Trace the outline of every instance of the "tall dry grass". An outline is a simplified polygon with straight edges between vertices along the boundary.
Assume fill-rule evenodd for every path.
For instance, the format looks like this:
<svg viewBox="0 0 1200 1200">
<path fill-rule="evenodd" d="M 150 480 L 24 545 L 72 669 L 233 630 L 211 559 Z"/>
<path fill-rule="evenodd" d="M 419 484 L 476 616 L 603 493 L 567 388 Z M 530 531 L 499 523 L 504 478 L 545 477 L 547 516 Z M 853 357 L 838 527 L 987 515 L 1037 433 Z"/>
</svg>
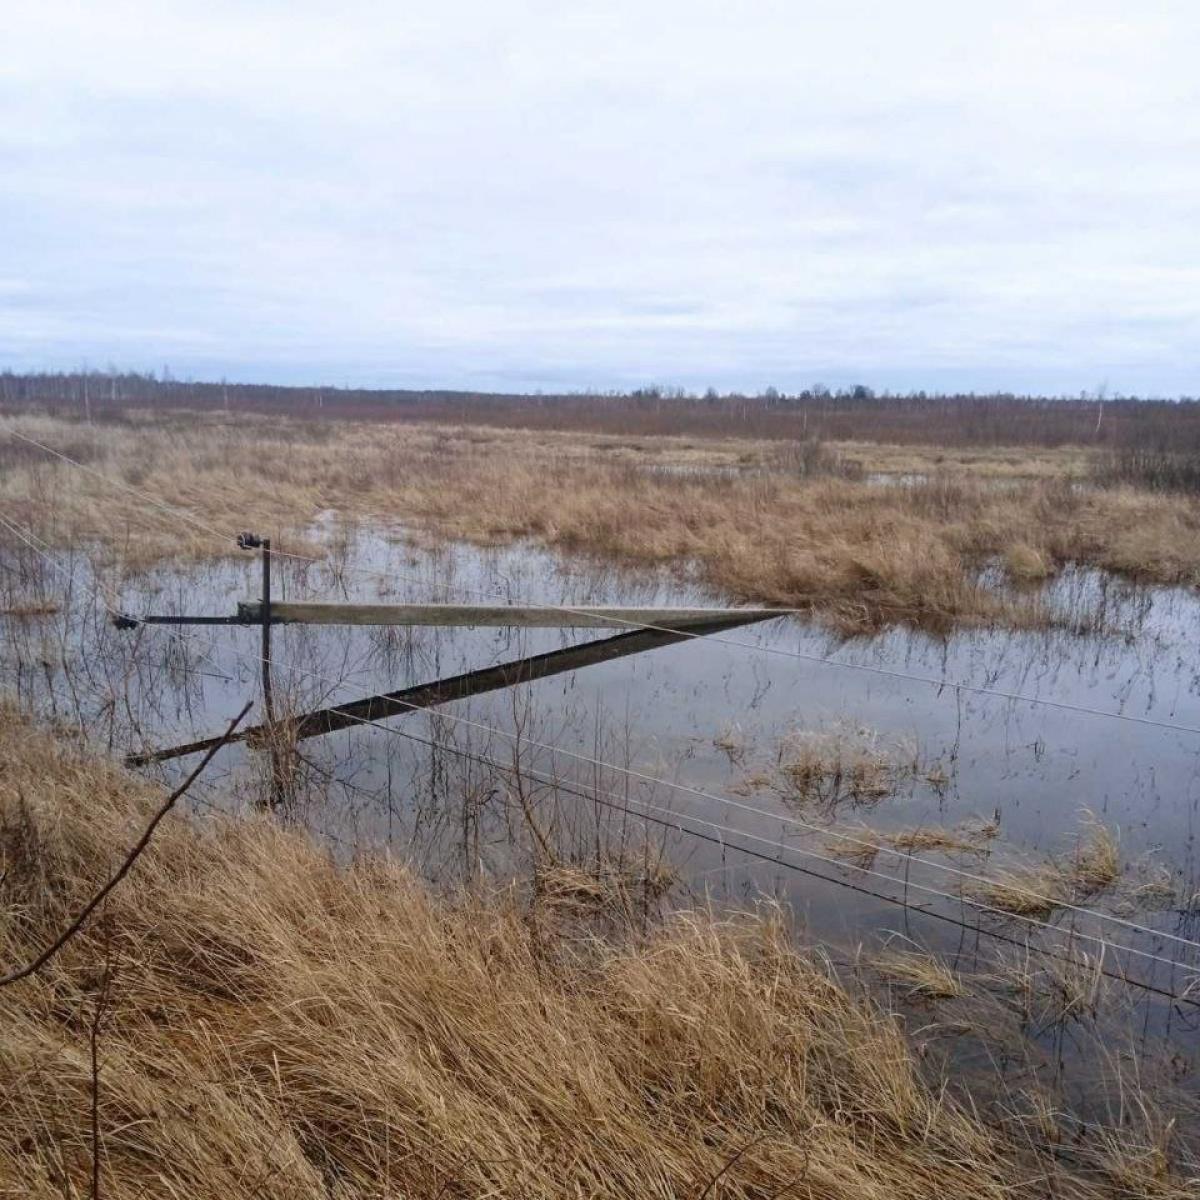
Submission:
<svg viewBox="0 0 1200 1200">
<path fill-rule="evenodd" d="M 1148 582 L 1200 583 L 1200 500 L 1126 488 L 1088 490 L 1064 478 L 1014 479 L 1001 488 L 962 469 L 907 486 L 876 486 L 862 479 L 794 470 L 781 444 L 524 433 L 475 427 L 312 423 L 184 412 L 102 427 L 28 415 L 0 420 L 0 501 L 11 515 L 37 525 L 42 535 L 64 546 L 100 541 L 116 563 L 136 567 L 163 559 L 233 553 L 226 535 L 251 526 L 295 541 L 317 513 L 331 509 L 486 544 L 528 538 L 548 546 L 635 566 L 664 566 L 691 573 L 737 599 L 812 610 L 851 633 L 902 621 L 941 631 L 963 622 L 1039 626 L 1054 619 L 1034 593 L 1017 589 L 1005 593 L 981 579 L 982 568 L 1004 562 L 1015 581 L 1046 577 L 1068 562 L 1101 568 Z M 99 474 L 84 473 L 4 435 L 14 428 L 78 457 Z M 184 508 L 219 534 L 208 533 L 103 480 L 112 476 L 161 503 Z"/>
<path fill-rule="evenodd" d="M 38 976 L 0 992 L 0 1192 L 43 1198 L 87 1195 L 93 1170 L 91 1110 L 95 1098 L 104 1197 L 696 1197 L 920 1198 L 1107 1195 L 1106 1182 L 1028 1159 L 1024 1143 L 990 1127 L 922 1075 L 895 1021 L 840 987 L 823 961 L 793 948 L 779 919 L 765 911 L 729 920 L 685 912 L 647 936 L 612 940 L 567 935 L 562 911 L 518 890 L 437 900 L 398 864 L 374 860 L 340 868 L 308 839 L 267 819 L 196 821 L 171 817 L 154 844 L 84 932 Z M 152 800 L 148 786 L 27 726 L 8 708 L 0 714 L 0 850 L 3 854 L 1 952 L 5 966 L 26 960 L 56 932 L 131 842 Z"/>
</svg>

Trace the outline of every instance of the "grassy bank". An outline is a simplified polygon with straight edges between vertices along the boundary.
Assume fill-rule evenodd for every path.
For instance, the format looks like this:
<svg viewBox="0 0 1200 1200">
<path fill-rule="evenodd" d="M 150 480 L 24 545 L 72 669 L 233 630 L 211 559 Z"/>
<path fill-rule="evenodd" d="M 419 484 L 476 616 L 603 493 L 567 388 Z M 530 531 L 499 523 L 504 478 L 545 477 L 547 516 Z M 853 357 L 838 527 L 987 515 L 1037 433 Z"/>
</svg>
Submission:
<svg viewBox="0 0 1200 1200">
<path fill-rule="evenodd" d="M 1151 583 L 1200 584 L 1200 500 L 1130 487 L 1086 487 L 1089 458 L 1078 450 L 955 452 L 864 445 L 615 437 L 428 425 L 308 422 L 176 413 L 95 427 L 32 415 L 0 421 L 3 461 L 0 496 L 6 511 L 64 547 L 100 540 L 126 565 L 229 552 L 228 533 L 248 527 L 295 536 L 322 509 L 423 527 L 436 536 L 499 543 L 521 538 L 630 565 L 684 567 L 736 599 L 810 609 L 850 632 L 903 622 L 937 630 L 974 622 L 1037 627 L 1048 615 L 1027 591 L 999 592 L 978 579 L 983 567 L 999 563 L 1014 584 L 1042 581 L 1068 563 L 1097 567 Z M 223 536 L 197 529 L 101 477 L 115 477 L 157 503 L 182 507 Z M 96 473 L 80 471 L 6 435 L 22 431 L 84 462 Z M 910 477 L 888 487 L 869 477 L 880 470 Z"/>
<path fill-rule="evenodd" d="M 86 1196 L 95 1168 L 105 1197 L 629 1196 L 838 1198 L 1187 1195 L 1168 1175 L 1161 1153 L 1125 1129 L 1121 1142 L 1100 1139 L 1086 1175 L 1036 1151 L 1027 1126 L 994 1129 L 922 1073 L 895 1020 L 842 988 L 819 958 L 793 948 L 779 919 L 764 912 L 721 921 L 703 913 L 681 913 L 651 934 L 599 939 L 548 900 L 521 890 L 437 900 L 399 866 L 372 860 L 339 869 L 311 841 L 268 820 L 197 822 L 180 816 L 167 820 L 150 850 L 84 931 L 36 977 L 0 990 L 0 1191 L 34 1197 Z M 156 796 L 148 786 L 33 729 L 6 708 L 0 714 L 0 851 L 3 855 L 1 949 L 6 970 L 45 946 L 130 846 Z"/>
</svg>

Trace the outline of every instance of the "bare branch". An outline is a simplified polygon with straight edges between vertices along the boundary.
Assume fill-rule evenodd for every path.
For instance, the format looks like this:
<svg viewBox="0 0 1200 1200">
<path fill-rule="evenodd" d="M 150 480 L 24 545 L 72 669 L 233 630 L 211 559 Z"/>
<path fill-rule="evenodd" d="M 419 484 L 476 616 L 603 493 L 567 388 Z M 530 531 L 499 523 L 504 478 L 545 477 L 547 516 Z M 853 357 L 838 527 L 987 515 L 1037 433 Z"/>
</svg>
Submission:
<svg viewBox="0 0 1200 1200">
<path fill-rule="evenodd" d="M 35 974 L 77 934 L 93 911 L 122 880 L 148 845 L 158 825 L 178 801 L 189 789 L 221 747 L 227 742 L 252 705 L 248 703 L 231 722 L 218 742 L 212 746 L 182 784 L 169 795 L 150 821 L 142 835 L 113 875 L 88 902 L 73 921 L 53 943 L 29 964 L 0 978 L 0 988 L 18 982 Z"/>
</svg>

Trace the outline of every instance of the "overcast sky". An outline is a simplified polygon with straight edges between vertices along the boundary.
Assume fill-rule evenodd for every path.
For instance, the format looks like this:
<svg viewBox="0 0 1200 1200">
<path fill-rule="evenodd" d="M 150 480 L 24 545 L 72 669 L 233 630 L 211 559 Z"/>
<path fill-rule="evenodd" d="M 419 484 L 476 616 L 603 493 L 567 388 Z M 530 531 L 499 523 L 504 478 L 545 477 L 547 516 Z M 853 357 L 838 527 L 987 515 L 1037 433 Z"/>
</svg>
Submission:
<svg viewBox="0 0 1200 1200">
<path fill-rule="evenodd" d="M 1195 0 L 820 0 L 606 0 L 599 4 L 448 0 L 197 3 L 41 0 L 6 6 L 0 50 L 0 367 L 170 367 L 176 375 L 293 382 L 543 389 L 666 384 L 752 388 L 864 382 L 877 387 L 1200 393 L 1200 4 Z"/>
</svg>

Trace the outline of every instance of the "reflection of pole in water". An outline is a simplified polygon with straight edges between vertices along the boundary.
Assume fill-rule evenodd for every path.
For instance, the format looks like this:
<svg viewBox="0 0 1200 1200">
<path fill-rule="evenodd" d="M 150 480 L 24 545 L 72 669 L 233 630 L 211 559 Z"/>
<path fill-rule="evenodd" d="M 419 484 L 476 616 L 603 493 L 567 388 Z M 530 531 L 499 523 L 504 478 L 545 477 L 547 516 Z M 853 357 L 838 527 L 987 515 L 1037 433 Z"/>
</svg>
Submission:
<svg viewBox="0 0 1200 1200">
<path fill-rule="evenodd" d="M 271 788 L 269 804 L 277 808 L 282 800 L 282 765 L 276 732 L 271 666 L 271 635 L 272 613 L 271 578 L 271 540 L 249 532 L 238 534 L 237 545 L 243 549 L 260 548 L 262 568 L 260 610 L 261 640 L 260 656 L 264 719 L 262 728 L 266 735 L 270 759 Z"/>
<path fill-rule="evenodd" d="M 269 724 L 274 722 L 274 713 L 271 670 L 271 538 L 262 538 L 262 560 L 261 611 L 262 612 L 261 639 L 262 683 L 265 716 Z"/>
</svg>

